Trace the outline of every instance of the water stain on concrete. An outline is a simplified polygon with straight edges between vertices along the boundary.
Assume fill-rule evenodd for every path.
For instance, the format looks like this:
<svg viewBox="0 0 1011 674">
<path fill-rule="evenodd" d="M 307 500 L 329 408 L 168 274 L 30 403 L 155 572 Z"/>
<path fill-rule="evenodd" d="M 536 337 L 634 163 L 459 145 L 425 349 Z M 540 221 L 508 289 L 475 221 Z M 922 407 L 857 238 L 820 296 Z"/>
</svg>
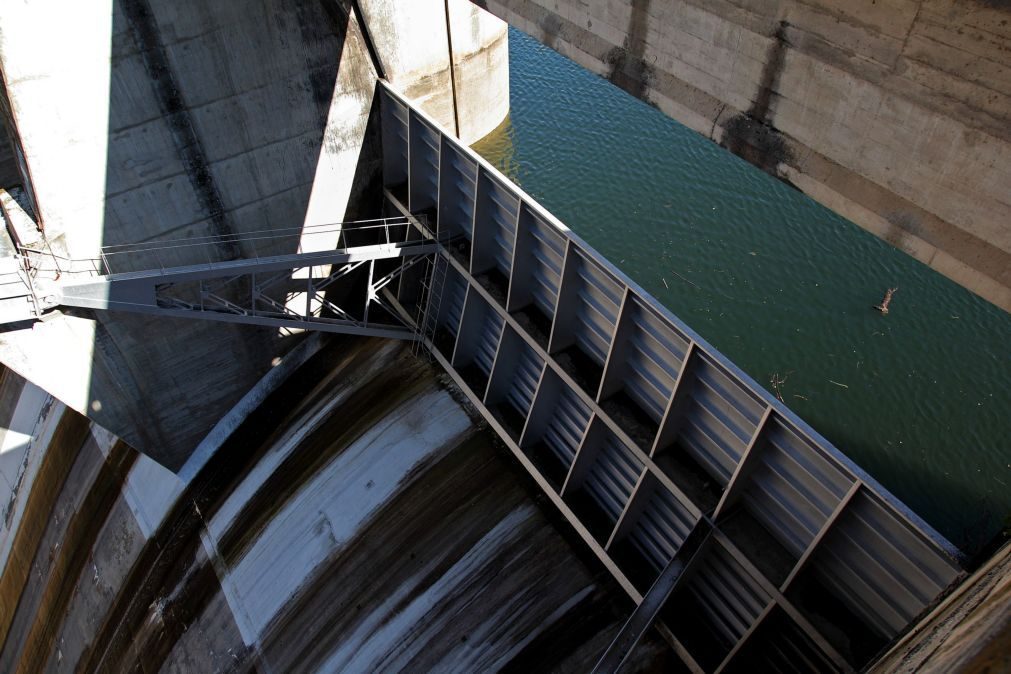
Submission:
<svg viewBox="0 0 1011 674">
<path fill-rule="evenodd" d="M 612 83 L 640 99 L 649 102 L 649 91 L 655 76 L 653 69 L 645 60 L 646 42 L 648 34 L 650 5 L 653 0 L 632 0 L 624 47 L 613 47 L 605 56 L 605 62 L 611 69 L 608 78 Z"/>
<path fill-rule="evenodd" d="M 558 42 L 563 26 L 562 20 L 555 14 L 548 12 L 538 24 L 544 34 L 543 44 L 551 48 L 557 50 Z"/>
<path fill-rule="evenodd" d="M 104 460 L 94 480 L 75 485 L 81 497 L 60 538 L 56 543 L 56 549 L 49 552 L 48 564 L 35 563 L 37 568 L 47 567 L 47 583 L 32 583 L 29 587 L 39 594 L 30 629 L 20 639 L 22 646 L 16 661 L 17 669 L 7 671 L 28 672 L 40 671 L 56 645 L 56 637 L 70 603 L 76 590 L 75 584 L 66 581 L 79 578 L 91 553 L 91 548 L 121 493 L 128 474 L 138 455 L 124 443 L 117 442 Z M 90 453 L 101 456 L 93 442 L 88 441 Z"/>
<path fill-rule="evenodd" d="M 31 576 L 33 561 L 42 543 L 45 532 L 66 480 L 88 433 L 89 423 L 84 417 L 68 412 L 61 419 L 30 490 L 25 508 L 15 536 L 10 556 L 0 578 L 0 643 L 6 642 L 24 590 Z"/>
<path fill-rule="evenodd" d="M 769 46 L 758 89 L 752 104 L 746 112 L 736 115 L 725 123 L 722 145 L 755 166 L 779 178 L 777 167 L 794 159 L 782 134 L 774 125 L 772 103 L 785 63 L 785 56 L 789 45 L 786 34 L 790 24 L 786 21 L 781 21 Z"/>
<path fill-rule="evenodd" d="M 300 442 L 299 452 L 290 453 L 249 499 L 219 542 L 219 551 L 228 566 L 234 565 L 268 523 L 298 491 L 311 478 L 324 466 L 376 424 L 385 413 L 421 393 L 427 381 L 415 370 L 398 368 L 381 371 L 371 378 L 331 412 L 327 420 Z M 362 368 L 365 359 L 353 363 L 344 376 L 353 377 L 357 368 Z"/>
</svg>

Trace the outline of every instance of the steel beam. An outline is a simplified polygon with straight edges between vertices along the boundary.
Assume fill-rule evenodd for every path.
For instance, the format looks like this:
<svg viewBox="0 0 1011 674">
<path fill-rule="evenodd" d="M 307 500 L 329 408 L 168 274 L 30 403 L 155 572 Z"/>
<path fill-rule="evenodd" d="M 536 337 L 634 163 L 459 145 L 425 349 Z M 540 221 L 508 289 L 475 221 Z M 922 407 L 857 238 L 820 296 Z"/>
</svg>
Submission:
<svg viewBox="0 0 1011 674">
<path fill-rule="evenodd" d="M 681 583 L 687 569 L 702 553 L 706 548 L 706 543 L 712 531 L 708 522 L 702 520 L 688 537 L 694 541 L 690 545 L 687 540 L 660 574 L 593 669 L 594 674 L 612 674 L 619 671 L 647 630 L 651 627 L 669 598 Z"/>
</svg>

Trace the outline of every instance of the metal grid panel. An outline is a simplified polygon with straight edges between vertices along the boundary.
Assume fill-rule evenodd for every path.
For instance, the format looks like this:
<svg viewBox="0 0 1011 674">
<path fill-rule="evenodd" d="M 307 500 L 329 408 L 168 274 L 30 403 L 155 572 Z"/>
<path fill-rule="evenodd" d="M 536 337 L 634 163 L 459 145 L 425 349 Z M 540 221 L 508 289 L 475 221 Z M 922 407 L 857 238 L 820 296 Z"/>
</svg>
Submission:
<svg viewBox="0 0 1011 674">
<path fill-rule="evenodd" d="M 714 635 L 718 637 L 728 651 L 741 639 L 771 601 L 771 597 L 751 575 L 733 557 L 719 542 L 709 548 L 704 557 L 696 566 L 688 586 L 689 591 L 696 596 L 703 612 L 699 617 L 707 623 Z"/>
<path fill-rule="evenodd" d="M 734 471 L 764 411 L 762 404 L 730 377 L 707 356 L 700 355 L 694 364 L 690 375 L 693 380 L 690 403 L 683 419 L 679 438 L 685 448 L 701 466 L 722 484 L 726 485 Z"/>
<path fill-rule="evenodd" d="M 616 523 L 632 493 L 634 487 L 643 469 L 643 464 L 629 448 L 610 432 L 605 432 L 598 447 L 590 449 L 590 456 L 586 458 L 593 462 L 586 476 L 582 486 L 597 504 L 606 514 L 612 524 Z"/>
<path fill-rule="evenodd" d="M 444 291 L 444 299 L 441 306 L 443 316 L 440 322 L 454 337 L 458 334 L 466 300 L 468 284 L 466 279 L 454 269 L 447 269 L 446 283 Z"/>
<path fill-rule="evenodd" d="M 486 376 L 490 375 L 505 321 L 497 311 L 488 311 L 482 328 L 480 332 L 480 336 L 474 356 L 474 362 Z"/>
<path fill-rule="evenodd" d="M 544 432 L 543 440 L 564 467 L 569 468 L 572 464 L 579 446 L 590 420 L 591 411 L 573 390 L 566 387 L 561 389 L 558 397 L 556 409 Z"/>
<path fill-rule="evenodd" d="M 813 563 L 814 572 L 835 595 L 884 636 L 893 638 L 934 599 L 951 581 L 954 575 L 952 566 L 930 553 L 930 546 L 904 523 L 896 513 L 865 490 L 860 490 L 823 542 Z"/>
<path fill-rule="evenodd" d="M 408 132 L 409 108 L 400 102 L 388 96 L 384 96 L 381 108 L 381 121 L 383 140 L 383 176 L 384 186 L 393 187 L 406 183 L 408 179 Z"/>
<path fill-rule="evenodd" d="M 534 350 L 525 344 L 520 347 L 519 356 L 512 380 L 507 393 L 507 400 L 524 418 L 528 415 L 533 403 L 534 396 L 544 363 Z"/>
<path fill-rule="evenodd" d="M 773 673 L 796 674 L 819 674 L 844 671 L 839 664 L 826 657 L 810 637 L 778 606 L 774 606 L 761 626 L 747 639 L 747 643 L 733 655 L 722 671 L 728 673 L 749 674 L 757 669 L 756 664 L 760 662 L 762 671 Z"/>
<path fill-rule="evenodd" d="M 634 300 L 628 316 L 632 328 L 625 348 L 624 388 L 628 395 L 655 421 L 659 423 L 673 391 L 684 356 L 688 348 L 688 340 L 644 307 L 638 300 Z"/>
<path fill-rule="evenodd" d="M 854 478 L 844 473 L 817 448 L 801 437 L 787 424 L 777 418 L 768 425 L 758 449 L 760 457 L 743 498 L 746 508 L 796 557 L 800 557 L 831 515 L 854 482 Z"/>
<path fill-rule="evenodd" d="M 529 219 L 523 220 L 529 224 L 529 232 L 531 236 L 531 250 L 530 257 L 522 262 L 524 270 L 516 273 L 529 273 L 532 279 L 530 291 L 534 303 L 546 317 L 552 318 L 555 309 L 560 281 L 565 249 L 565 243 L 557 231 L 537 215 L 531 215 Z"/>
<path fill-rule="evenodd" d="M 798 561 L 783 587 L 811 574 L 882 633 L 893 634 L 959 575 L 959 569 L 950 545 L 911 514 L 877 495 L 881 488 L 728 361 L 468 149 L 443 134 L 439 213 L 456 213 L 460 230 L 471 236 L 478 173 L 487 174 L 485 204 L 503 214 L 488 220 L 505 235 L 486 239 L 502 250 L 493 254 L 495 268 L 510 271 L 508 306 L 511 312 L 532 303 L 553 323 L 549 349 L 558 352 L 573 344 L 605 369 L 598 394 L 602 399 L 620 388 L 660 426 L 655 450 L 664 453 L 677 445 L 727 490 L 727 510 L 741 503 Z M 628 504 L 647 458 L 618 439 L 632 432 L 610 417 L 581 385 L 519 322 L 509 317 L 510 329 L 536 359 L 517 367 L 524 384 L 506 396 L 510 404 L 533 408 L 515 452 L 543 443 L 570 472 L 565 493 L 579 491 L 594 500 L 618 526 L 611 532 L 613 540 L 627 539 L 655 568 L 682 544 L 691 519 L 672 508 L 708 510 L 697 505 L 679 504 L 665 488 L 671 477 L 653 465 Z M 683 580 L 706 613 L 703 619 L 731 650 L 761 616 L 770 614 L 769 592 L 776 589 L 747 558 L 761 551 L 729 552 L 720 539 Z M 483 315 L 480 326 L 469 324 L 470 299 L 463 319 L 473 351 L 453 360 L 454 367 L 491 362 L 502 326 Z M 815 646 L 839 663 L 833 644 L 803 620 L 788 598 L 776 598 Z M 483 289 L 480 310 L 505 318 L 506 314 Z M 515 212 L 519 226 L 509 250 L 508 223 Z M 581 534 L 605 562 L 610 562 L 605 547 Z M 535 366 L 545 357 L 549 361 L 533 391 Z M 581 528 L 565 494 L 559 506 Z M 775 412 L 756 440 L 757 427 L 771 407 Z M 635 596 L 627 580 L 612 562 L 617 579 Z M 651 490 L 641 486 L 652 479 L 664 483 Z M 693 356 L 684 362 L 690 342 Z"/>
<path fill-rule="evenodd" d="M 646 492 L 647 502 L 630 531 L 628 539 L 658 573 L 670 561 L 686 539 L 698 520 L 672 493 L 653 479 L 654 486 Z"/>
<path fill-rule="evenodd" d="M 612 277 L 593 262 L 581 254 L 576 253 L 574 262 L 578 287 L 576 294 L 578 301 L 575 316 L 577 323 L 574 327 L 575 342 L 585 354 L 589 356 L 601 366 L 605 363 L 613 335 L 624 290 Z"/>
<path fill-rule="evenodd" d="M 416 114 L 412 114 L 410 121 L 410 173 L 409 208 L 416 213 L 435 207 L 438 201 L 440 152 L 440 134 Z"/>
<path fill-rule="evenodd" d="M 440 165 L 440 194 L 438 208 L 438 226 L 440 236 L 456 237 L 461 236 L 471 241 L 476 196 L 478 167 L 476 163 L 451 144 L 443 142 L 442 147 L 442 155 Z"/>
<path fill-rule="evenodd" d="M 476 225 L 480 234 L 475 236 L 475 248 L 473 252 L 472 271 L 477 273 L 496 266 L 507 279 L 511 269 L 519 199 L 514 193 L 486 174 L 481 173 L 478 194 L 478 207 Z"/>
</svg>

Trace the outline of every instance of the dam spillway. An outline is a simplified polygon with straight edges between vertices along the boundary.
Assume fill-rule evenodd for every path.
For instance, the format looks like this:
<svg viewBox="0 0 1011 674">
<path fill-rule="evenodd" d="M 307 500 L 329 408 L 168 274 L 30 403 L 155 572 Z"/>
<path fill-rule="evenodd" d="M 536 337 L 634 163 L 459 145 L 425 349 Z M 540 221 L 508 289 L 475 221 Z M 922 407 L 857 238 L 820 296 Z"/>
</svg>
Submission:
<svg viewBox="0 0 1011 674">
<path fill-rule="evenodd" d="M 345 561 L 355 583 L 418 589 L 406 575 L 383 572 L 413 558 L 408 539 L 431 535 L 438 549 L 453 546 L 443 528 L 463 521 L 458 508 L 428 509 L 416 492 L 430 491 L 444 501 L 467 488 L 423 468 L 447 453 L 479 454 L 468 443 L 442 437 L 463 423 L 448 401 L 415 384 L 414 361 L 383 350 L 396 378 L 334 358 L 315 360 L 314 336 L 248 347 L 243 332 L 180 317 L 298 329 L 366 323 L 377 284 L 359 273 L 341 290 L 309 268 L 304 315 L 276 305 L 290 325 L 264 321 L 264 288 L 253 275 L 245 307 L 241 278 L 223 296 L 200 281 L 192 300 L 178 293 L 182 278 L 144 279 L 149 322 L 101 318 L 85 359 L 95 372 L 61 371 L 64 342 L 40 339 L 51 326 L 80 326 L 105 312 L 48 314 L 35 339 L 48 371 L 59 379 L 113 384 L 71 404 L 142 438 L 143 449 L 180 471 L 175 479 L 110 435 L 11 377 L 4 401 L 18 400 L 6 425 L 4 475 L 12 489 L 5 516 L 4 658 L 18 668 L 104 668 L 321 668 L 587 668 L 623 660 L 663 667 L 669 644 L 691 670 L 730 671 L 754 660 L 843 671 L 869 659 L 959 575 L 957 553 L 887 493 L 528 198 L 393 91 L 383 90 L 366 74 L 350 88 L 342 75 L 331 107 L 370 127 L 381 116 L 382 134 L 369 132 L 358 156 L 354 132 L 337 142 L 331 132 L 345 120 L 331 117 L 313 188 L 312 219 L 336 222 L 369 199 L 341 205 L 343 182 L 332 196 L 328 170 L 346 180 L 383 150 L 380 196 L 388 216 L 409 221 L 447 246 L 431 259 L 428 278 L 385 288 L 381 299 L 422 311 L 416 327 L 396 334 L 425 344 L 453 380 L 441 380 L 459 408 L 465 396 L 516 459 L 491 465 L 534 491 L 505 498 L 475 463 L 462 470 L 516 509 L 480 524 L 481 537 L 436 580 L 411 597 L 339 588 Z M 562 584 L 541 604 L 523 604 L 553 573 L 531 562 L 539 577 L 520 574 L 496 594 L 486 568 L 507 568 L 497 551 L 512 557 L 530 502 L 565 540 L 551 564 L 595 583 L 593 591 Z M 291 377 L 344 394 L 355 385 L 364 408 L 349 399 L 286 414 L 270 386 L 285 388 Z M 354 3 L 344 37 L 362 66 L 363 10 L 375 20 L 377 3 Z M 217 419 L 235 398 L 200 388 L 210 382 L 240 392 L 266 374 L 209 435 L 196 417 Z M 172 433 L 146 433 L 148 419 L 185 419 L 188 437 L 204 438 L 196 450 Z M 400 501 L 401 488 L 431 520 L 381 516 Z M 39 170 L 49 224 L 60 223 L 56 184 Z M 240 268 L 245 247 L 239 236 L 209 266 Z M 226 202 L 234 206 L 236 180 L 233 165 L 215 167 Z M 141 236 L 166 237 L 172 216 L 154 210 Z M 44 434 L 52 408 L 68 419 L 58 441 Z M 335 349 L 370 363 L 369 349 L 341 338 Z M 482 625 L 463 634 L 447 619 L 436 619 L 425 607 Z M 134 2 L 128 21 L 172 26 L 172 19 L 144 17 Z M 117 507 L 127 533 L 118 537 L 102 512 Z M 152 334 L 171 361 L 142 357 Z M 229 215 L 242 233 L 256 230 L 249 213 Z M 298 216 L 297 193 L 272 212 Z M 505 621 L 499 630 L 453 601 Z M 107 233 L 85 217 L 74 234 Z M 331 171 L 335 141 L 344 155 L 343 172 Z M 262 449 L 267 434 L 285 435 L 276 451 Z M 39 460 L 46 447 L 57 448 L 45 472 Z M 408 412 L 384 415 L 386 397 Z M 172 63 L 146 43 L 159 68 Z M 599 613 L 582 601 L 600 592 Z M 380 393 L 363 380 L 374 376 L 387 387 Z M 351 319 L 328 313 L 353 304 Z M 423 406 L 392 393 L 400 385 Z M 451 42 L 449 3 L 445 5 L 446 38 Z M 148 43 L 157 42 L 156 30 L 138 33 Z M 448 79 L 456 87 L 451 43 Z M 192 73 L 176 70 L 184 90 Z M 232 155 L 217 147 L 205 160 Z M 143 533 L 131 544 L 131 521 Z M 132 557 L 129 546 L 153 544 Z M 293 277 L 283 290 L 300 293 Z M 296 636 L 309 631 L 317 647 Z M 385 528 L 403 527 L 404 540 Z"/>
<path fill-rule="evenodd" d="M 0 384 L 16 408 L 3 410 L 5 426 L 24 430 L 37 446 L 24 454 L 23 489 L 11 493 L 0 540 L 6 570 L 0 582 L 3 671 L 63 671 L 68 665 L 94 671 L 243 671 L 497 669 L 508 663 L 548 663 L 577 672 L 590 668 L 629 610 L 606 577 L 582 560 L 535 499 L 514 464 L 494 445 L 492 434 L 475 426 L 431 367 L 414 357 L 402 342 L 350 337 L 312 339 L 302 361 L 208 457 L 176 476 L 6 369 Z M 662 659 L 666 647 L 657 637 L 642 644 L 636 658 L 644 664 Z M 39 417 L 36 432 L 22 425 Z"/>
<path fill-rule="evenodd" d="M 180 316 L 181 306 L 162 294 L 194 278 L 242 277 L 252 269 L 288 275 L 305 267 L 341 266 L 347 256 L 391 256 L 392 269 L 408 267 L 398 245 L 428 260 L 428 275 L 409 274 L 385 296 L 408 316 L 420 309 L 416 331 L 402 336 L 422 341 L 638 609 L 615 663 L 629 658 L 654 623 L 688 667 L 697 671 L 730 671 L 758 658 L 776 668 L 800 657 L 811 670 L 862 668 L 961 575 L 957 551 L 885 490 L 538 205 L 384 83 L 378 91 L 383 136 L 385 196 L 399 244 L 392 246 L 384 224 L 389 252 L 345 245 L 342 249 L 110 274 L 89 282 L 62 281 L 64 305 Z M 432 419 L 388 426 L 367 416 L 380 394 L 409 417 L 413 389 L 408 376 L 390 398 L 388 382 L 356 393 L 334 420 L 346 426 L 336 438 L 382 435 L 396 477 L 384 493 L 371 478 L 365 492 L 346 493 L 326 480 L 379 469 L 356 465 L 354 453 L 331 457 L 311 450 L 296 499 L 320 508 L 310 528 L 267 501 L 219 507 L 230 515 L 206 521 L 207 534 L 225 558 L 214 567 L 244 643 L 264 649 L 266 629 L 291 599 L 304 590 L 304 574 L 274 579 L 267 587 L 256 551 L 260 538 L 277 542 L 270 567 L 316 567 L 319 543 L 304 540 L 306 528 L 327 535 L 337 547 L 401 486 L 425 447 L 450 441 L 427 436 L 449 429 L 430 399 L 418 404 Z M 286 459 L 263 456 L 236 502 L 285 491 L 284 481 L 271 472 L 294 469 Z M 277 324 L 224 298 L 212 308 L 189 306 L 193 317 Z M 320 325 L 304 315 L 300 325 L 307 329 L 368 330 L 368 298 L 363 312 Z M 292 436 L 305 437 L 332 408 L 283 425 Z M 354 384 L 360 356 L 351 355 L 341 377 Z M 266 528 L 232 525 L 242 512 Z M 372 260 L 364 297 L 376 297 Z M 269 520 L 282 515 L 292 526 L 269 530 Z M 339 235 L 346 241 L 361 233 L 350 225 Z M 317 386 L 339 382 L 331 370 Z M 344 505 L 327 515 L 329 497 Z M 208 468 L 184 469 L 184 474 L 203 475 Z M 245 544 L 241 529 L 257 531 Z M 352 670 L 366 666 L 349 655 Z M 319 305 L 321 318 L 335 305 Z"/>
</svg>

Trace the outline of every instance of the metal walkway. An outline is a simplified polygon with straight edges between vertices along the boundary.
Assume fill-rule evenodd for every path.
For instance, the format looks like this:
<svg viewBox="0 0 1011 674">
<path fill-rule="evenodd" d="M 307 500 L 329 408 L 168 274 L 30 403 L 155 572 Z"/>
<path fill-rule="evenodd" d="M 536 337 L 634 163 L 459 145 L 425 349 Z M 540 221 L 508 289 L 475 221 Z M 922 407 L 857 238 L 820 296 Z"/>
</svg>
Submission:
<svg viewBox="0 0 1011 674">
<path fill-rule="evenodd" d="M 387 218 L 368 222 L 112 247 L 82 266 L 94 268 L 57 281 L 32 311 L 67 306 L 413 339 L 440 362 L 638 608 L 601 661 L 599 671 L 615 671 L 646 629 L 656 626 L 693 671 L 718 672 L 746 669 L 840 671 L 861 669 L 962 575 L 958 551 L 833 446 L 495 169 L 384 84 L 379 88 Z M 42 251 L 24 251 L 29 268 L 40 269 Z"/>
<path fill-rule="evenodd" d="M 35 305 L 21 320 L 55 307 L 121 311 L 295 329 L 307 329 L 390 338 L 417 339 L 415 321 L 401 314 L 404 306 L 416 307 L 423 274 L 428 272 L 439 246 L 417 219 L 392 218 L 246 233 L 240 235 L 199 237 L 103 247 L 99 257 L 85 260 L 59 260 L 43 251 L 21 249 L 21 258 L 34 273 Z M 50 281 L 37 280 L 47 262 Z M 194 258 L 207 260 L 197 264 L 177 264 Z M 221 259 L 237 253 L 243 255 L 234 259 Z"/>
</svg>

